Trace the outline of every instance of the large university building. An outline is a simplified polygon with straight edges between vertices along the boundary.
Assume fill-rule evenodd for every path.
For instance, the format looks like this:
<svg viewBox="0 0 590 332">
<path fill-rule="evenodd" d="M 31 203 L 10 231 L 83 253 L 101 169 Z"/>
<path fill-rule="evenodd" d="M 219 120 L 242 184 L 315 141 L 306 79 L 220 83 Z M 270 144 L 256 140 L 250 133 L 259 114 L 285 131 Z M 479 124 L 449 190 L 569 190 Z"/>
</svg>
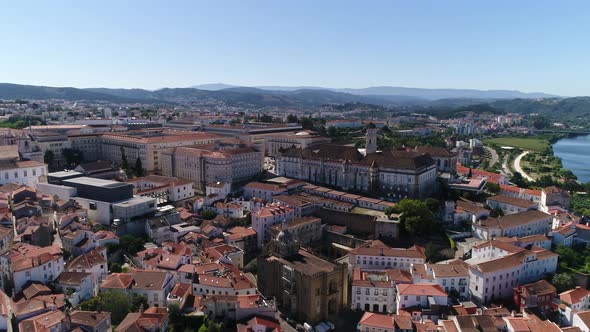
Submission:
<svg viewBox="0 0 590 332">
<path fill-rule="evenodd" d="M 235 144 L 218 142 L 219 143 L 202 146 L 179 147 L 163 151 L 161 155 L 161 170 L 163 175 L 183 178 L 193 181 L 196 193 L 205 193 L 205 188 L 208 183 L 219 182 L 231 183 L 233 188 L 236 184 L 248 181 L 262 172 L 263 157 L 263 153 L 258 151 L 247 145 L 239 143 Z"/>
<path fill-rule="evenodd" d="M 309 182 L 337 187 L 346 191 L 353 190 L 363 192 L 381 192 L 392 199 L 415 198 L 422 198 L 431 195 L 436 189 L 437 167 L 432 157 L 428 154 L 415 151 L 403 151 L 391 149 L 377 152 L 376 132 L 374 129 L 368 129 L 367 134 L 366 155 L 361 154 L 355 147 L 331 144 L 325 144 L 310 148 L 289 148 L 277 158 L 277 175 L 304 180 Z"/>
</svg>

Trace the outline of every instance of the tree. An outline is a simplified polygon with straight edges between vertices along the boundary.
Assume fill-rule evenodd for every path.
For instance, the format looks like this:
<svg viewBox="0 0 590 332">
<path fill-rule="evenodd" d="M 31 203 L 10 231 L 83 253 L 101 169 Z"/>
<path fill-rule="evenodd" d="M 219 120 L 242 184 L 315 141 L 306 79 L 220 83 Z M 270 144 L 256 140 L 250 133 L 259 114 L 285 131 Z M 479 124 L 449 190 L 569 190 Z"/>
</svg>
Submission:
<svg viewBox="0 0 590 332">
<path fill-rule="evenodd" d="M 289 114 L 287 117 L 287 122 L 290 123 L 298 123 L 299 121 L 297 117 L 298 116 L 292 115 L 294 114 Z"/>
<path fill-rule="evenodd" d="M 76 166 L 80 164 L 84 161 L 83 152 L 78 149 L 66 148 L 62 150 L 62 153 L 66 161 L 66 164 L 70 166 Z"/>
<path fill-rule="evenodd" d="M 426 198 L 424 201 L 428 207 L 431 212 L 436 213 L 439 211 L 440 205 L 439 201 L 437 199 L 431 198 Z"/>
<path fill-rule="evenodd" d="M 102 292 L 97 296 L 81 303 L 80 305 L 83 311 L 92 311 L 103 310 L 111 313 L 111 320 L 114 325 L 118 324 L 126 317 L 128 313 L 134 311 L 132 304 L 133 300 L 132 296 L 121 292 L 111 291 Z"/>
<path fill-rule="evenodd" d="M 201 212 L 200 215 L 201 218 L 207 220 L 211 220 L 215 218 L 216 217 L 216 213 L 213 211 L 209 210 L 205 210 Z"/>
<path fill-rule="evenodd" d="M 413 199 L 404 199 L 398 203 L 396 207 L 399 213 L 401 213 L 400 220 L 403 228 L 408 234 L 417 235 L 430 233 L 433 229 L 434 223 L 434 215 L 425 202 Z"/>
<path fill-rule="evenodd" d="M 44 163 L 49 164 L 47 165 L 52 165 L 54 162 L 55 157 L 53 151 L 49 150 L 46 150 L 44 154 Z"/>
<path fill-rule="evenodd" d="M 303 117 L 300 122 L 302 126 L 303 129 L 308 130 L 313 130 L 314 128 L 314 123 L 312 119 L 308 117 Z"/>
<path fill-rule="evenodd" d="M 501 189 L 499 185 L 495 183 L 489 182 L 487 182 L 485 188 L 489 193 L 493 194 L 497 194 L 499 193 Z"/>
<path fill-rule="evenodd" d="M 129 168 L 129 164 L 126 155 L 125 150 L 123 146 L 120 147 L 121 159 L 120 168 L 124 170 L 126 172 L 128 172 Z"/>
<path fill-rule="evenodd" d="M 261 117 L 260 115 L 259 121 L 267 123 L 272 123 L 273 121 L 273 120 L 272 116 L 264 114 Z"/>
<path fill-rule="evenodd" d="M 552 279 L 552 283 L 556 288 L 558 293 L 560 293 L 566 291 L 575 287 L 576 285 L 575 280 L 571 274 L 567 273 L 560 273 L 555 275 L 554 275 Z"/>
<path fill-rule="evenodd" d="M 143 168 L 141 160 L 138 156 L 135 163 L 134 171 L 136 176 L 143 176 L 145 175 L 145 171 Z"/>
<path fill-rule="evenodd" d="M 133 256 L 138 252 L 144 249 L 144 244 L 147 242 L 145 238 L 141 237 L 136 237 L 132 235 L 128 234 L 124 235 L 120 238 L 120 245 L 123 250 L 128 254 L 132 256 Z"/>
<path fill-rule="evenodd" d="M 110 273 L 121 273 L 122 271 L 122 269 L 121 264 L 117 263 L 110 263 L 109 270 Z"/>
</svg>

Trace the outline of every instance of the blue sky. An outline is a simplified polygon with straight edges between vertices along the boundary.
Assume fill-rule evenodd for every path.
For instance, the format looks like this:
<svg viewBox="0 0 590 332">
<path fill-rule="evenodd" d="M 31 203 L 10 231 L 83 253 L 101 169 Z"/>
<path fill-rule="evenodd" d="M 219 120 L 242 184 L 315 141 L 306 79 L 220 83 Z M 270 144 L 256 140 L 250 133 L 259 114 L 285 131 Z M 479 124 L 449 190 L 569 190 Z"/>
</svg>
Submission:
<svg viewBox="0 0 590 332">
<path fill-rule="evenodd" d="M 243 85 L 306 85 L 356 88 L 382 85 L 435 88 L 516 89 L 529 92 L 538 91 L 567 95 L 588 95 L 590 72 L 590 1 L 474 1 L 470 0 L 426 1 L 329 1 L 282 0 L 266 1 L 127 1 L 24 1 L 15 0 L 0 3 L 0 82 L 58 86 L 146 88 L 177 87 L 220 82 Z"/>
</svg>

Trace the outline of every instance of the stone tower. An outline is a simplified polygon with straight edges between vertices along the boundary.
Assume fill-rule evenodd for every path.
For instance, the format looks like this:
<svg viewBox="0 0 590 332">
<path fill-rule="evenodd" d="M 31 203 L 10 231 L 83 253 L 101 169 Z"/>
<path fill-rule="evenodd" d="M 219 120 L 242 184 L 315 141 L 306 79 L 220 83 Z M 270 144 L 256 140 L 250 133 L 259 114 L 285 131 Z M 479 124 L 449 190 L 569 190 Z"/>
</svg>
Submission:
<svg viewBox="0 0 590 332">
<path fill-rule="evenodd" d="M 366 155 L 371 154 L 376 152 L 377 150 L 377 129 L 372 128 L 368 128 L 370 129 L 367 129 L 366 138 Z"/>
</svg>

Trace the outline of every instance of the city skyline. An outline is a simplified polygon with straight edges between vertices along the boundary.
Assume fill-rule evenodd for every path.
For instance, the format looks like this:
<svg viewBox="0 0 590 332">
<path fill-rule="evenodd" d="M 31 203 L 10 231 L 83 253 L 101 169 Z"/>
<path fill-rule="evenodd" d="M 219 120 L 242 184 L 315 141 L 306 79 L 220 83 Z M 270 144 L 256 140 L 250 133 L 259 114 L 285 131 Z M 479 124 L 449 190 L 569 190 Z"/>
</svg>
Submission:
<svg viewBox="0 0 590 332">
<path fill-rule="evenodd" d="M 160 89 L 164 87 L 182 87 L 219 82 L 244 86 L 316 86 L 332 88 L 357 88 L 384 86 L 494 90 L 499 89 L 549 93 L 565 96 L 587 95 L 585 80 L 590 70 L 587 65 L 590 46 L 581 42 L 590 24 L 583 16 L 590 4 L 574 1 L 565 3 L 537 2 L 497 2 L 486 4 L 461 1 L 451 3 L 407 2 L 372 2 L 368 4 L 329 1 L 318 4 L 311 2 L 284 3 L 264 2 L 245 3 L 235 2 L 176 2 L 167 6 L 153 2 L 118 3 L 109 1 L 98 4 L 57 1 L 49 3 L 30 1 L 8 4 L 1 15 L 0 26 L 6 51 L 0 54 L 0 81 L 9 83 L 56 86 Z"/>
</svg>

